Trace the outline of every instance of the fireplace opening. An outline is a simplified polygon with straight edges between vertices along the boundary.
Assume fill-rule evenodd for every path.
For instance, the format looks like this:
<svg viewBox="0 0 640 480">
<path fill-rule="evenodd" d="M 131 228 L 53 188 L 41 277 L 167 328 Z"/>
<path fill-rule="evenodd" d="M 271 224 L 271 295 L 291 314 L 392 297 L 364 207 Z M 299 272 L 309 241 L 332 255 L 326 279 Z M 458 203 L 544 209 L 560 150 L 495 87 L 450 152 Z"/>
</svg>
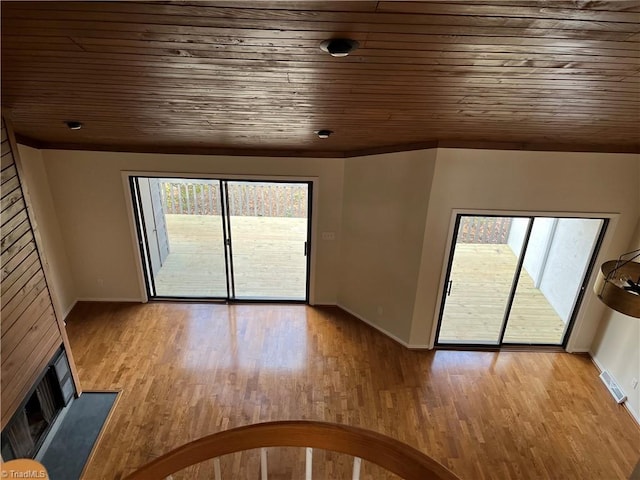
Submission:
<svg viewBox="0 0 640 480">
<path fill-rule="evenodd" d="M 50 423 L 46 419 L 39 401 L 37 395 L 32 395 L 25 407 L 25 415 L 26 415 L 29 428 L 30 436 L 35 439 L 39 439 L 42 434 L 47 428 Z"/>
<path fill-rule="evenodd" d="M 21 406 L 16 412 L 2 433 L 2 457 L 5 461 L 18 458 L 32 458 L 38 451 L 60 412 L 71 399 L 73 392 L 67 358 L 65 352 L 61 349 L 45 370 L 41 378 L 32 389 Z"/>
</svg>

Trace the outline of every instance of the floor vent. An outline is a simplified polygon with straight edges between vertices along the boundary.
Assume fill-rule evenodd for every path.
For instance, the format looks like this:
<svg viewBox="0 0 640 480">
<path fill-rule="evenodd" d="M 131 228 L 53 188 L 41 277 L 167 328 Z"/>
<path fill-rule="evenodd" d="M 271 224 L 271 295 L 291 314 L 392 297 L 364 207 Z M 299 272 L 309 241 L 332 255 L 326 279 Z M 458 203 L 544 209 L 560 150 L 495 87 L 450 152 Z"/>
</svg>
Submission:
<svg viewBox="0 0 640 480">
<path fill-rule="evenodd" d="M 608 371 L 604 370 L 600 373 L 600 378 L 607 387 L 618 404 L 623 403 L 627 397 Z"/>
</svg>

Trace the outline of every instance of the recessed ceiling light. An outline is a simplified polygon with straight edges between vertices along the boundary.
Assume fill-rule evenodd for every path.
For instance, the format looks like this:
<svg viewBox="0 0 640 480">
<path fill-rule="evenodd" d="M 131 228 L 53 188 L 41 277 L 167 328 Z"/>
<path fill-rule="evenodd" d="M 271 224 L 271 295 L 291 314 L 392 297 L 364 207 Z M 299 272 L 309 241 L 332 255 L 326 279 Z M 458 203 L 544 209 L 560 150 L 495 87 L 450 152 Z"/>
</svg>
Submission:
<svg viewBox="0 0 640 480">
<path fill-rule="evenodd" d="M 326 139 L 330 137 L 330 136 L 333 132 L 332 130 L 324 129 L 323 130 L 319 130 L 315 132 L 319 138 L 324 139 Z"/>
<path fill-rule="evenodd" d="M 359 46 L 359 43 L 355 40 L 343 38 L 337 38 L 333 39 L 329 39 L 324 41 L 320 44 L 320 49 L 334 57 L 344 57 L 348 55 Z"/>
<path fill-rule="evenodd" d="M 83 124 L 81 122 L 77 121 L 66 121 L 64 122 L 70 130 L 80 130 L 83 126 Z"/>
</svg>

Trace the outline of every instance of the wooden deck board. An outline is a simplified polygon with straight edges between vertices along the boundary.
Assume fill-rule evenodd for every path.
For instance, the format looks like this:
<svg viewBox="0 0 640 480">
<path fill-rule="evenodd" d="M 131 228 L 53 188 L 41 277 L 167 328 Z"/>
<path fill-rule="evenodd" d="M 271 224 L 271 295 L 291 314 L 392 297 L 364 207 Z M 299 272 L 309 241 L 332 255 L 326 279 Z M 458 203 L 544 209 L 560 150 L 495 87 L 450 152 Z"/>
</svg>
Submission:
<svg viewBox="0 0 640 480">
<path fill-rule="evenodd" d="M 231 220 L 234 258 L 234 270 L 237 297 L 305 299 L 306 260 L 303 251 L 307 225 L 306 220 L 298 218 L 233 216 Z M 458 244 L 452 275 L 454 286 L 446 304 L 444 322 L 439 335 L 442 342 L 491 342 L 497 339 L 517 260 L 508 246 L 499 244 Z M 156 289 L 158 296 L 193 297 L 227 297 L 223 245 L 221 216 L 166 214 L 170 248 L 170 253 L 155 280 Z M 532 279 L 523 271 L 504 342 L 556 344 L 561 341 L 565 325 L 540 291 L 534 287 Z"/>
<path fill-rule="evenodd" d="M 306 258 L 304 254 L 304 243 L 307 237 L 307 220 L 302 218 L 231 216 L 231 225 L 234 275 L 237 297 L 297 299 L 304 300 L 306 296 Z M 169 238 L 170 252 L 155 280 L 157 296 L 192 297 L 227 297 L 221 216 L 210 215 L 191 215 L 167 214 L 166 219 Z"/>
<path fill-rule="evenodd" d="M 443 320 L 439 338 L 441 342 L 452 343 L 495 343 L 498 337 L 517 262 L 517 258 L 507 244 L 468 244 L 457 244 L 451 276 L 453 283 L 450 296 L 446 298 Z M 504 339 L 505 343 L 524 343 L 557 344 L 561 342 L 565 326 L 562 320 L 539 289 L 535 288 L 533 281 L 523 268 Z"/>
</svg>

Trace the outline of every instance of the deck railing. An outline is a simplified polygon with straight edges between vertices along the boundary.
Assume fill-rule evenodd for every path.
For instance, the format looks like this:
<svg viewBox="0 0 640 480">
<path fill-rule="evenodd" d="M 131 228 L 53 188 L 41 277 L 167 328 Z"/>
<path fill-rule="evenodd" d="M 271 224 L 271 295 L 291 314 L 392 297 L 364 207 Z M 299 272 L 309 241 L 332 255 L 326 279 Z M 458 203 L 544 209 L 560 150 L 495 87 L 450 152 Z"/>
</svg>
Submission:
<svg viewBox="0 0 640 480">
<path fill-rule="evenodd" d="M 170 478 L 172 474 L 196 464 L 213 459 L 215 480 L 222 480 L 219 456 L 254 449 L 260 449 L 260 480 L 268 480 L 268 472 L 267 447 L 304 447 L 306 456 L 305 480 L 312 480 L 313 449 L 327 450 L 346 454 L 354 457 L 352 479 L 359 480 L 363 460 L 369 461 L 406 480 L 460 480 L 457 476 L 441 464 L 417 450 L 399 441 L 381 434 L 359 428 L 323 422 L 307 421 L 282 421 L 255 424 L 224 431 L 193 441 L 158 458 L 128 476 L 125 480 L 159 480 Z"/>
<path fill-rule="evenodd" d="M 302 184 L 249 182 L 235 183 L 229 181 L 228 188 L 229 211 L 232 216 L 288 217 L 307 218 L 307 186 Z M 209 215 L 221 215 L 221 193 L 220 184 L 218 180 L 167 179 L 161 179 L 160 186 L 164 212 L 170 214 Z"/>
<path fill-rule="evenodd" d="M 460 222 L 458 232 L 457 243 L 494 244 L 506 244 L 508 239 L 512 219 L 507 217 L 491 217 L 469 216 L 463 216 Z"/>
</svg>

